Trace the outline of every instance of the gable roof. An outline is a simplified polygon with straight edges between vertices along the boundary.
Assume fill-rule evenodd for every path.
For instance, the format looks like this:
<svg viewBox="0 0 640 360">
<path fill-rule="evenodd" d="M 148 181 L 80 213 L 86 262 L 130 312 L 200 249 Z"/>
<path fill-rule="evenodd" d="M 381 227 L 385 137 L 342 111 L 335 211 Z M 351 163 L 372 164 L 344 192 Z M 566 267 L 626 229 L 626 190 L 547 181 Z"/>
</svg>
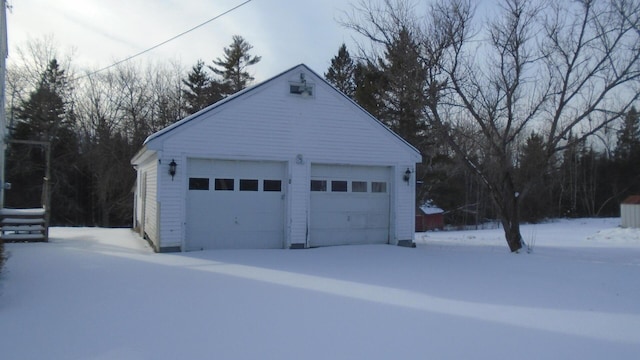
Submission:
<svg viewBox="0 0 640 360">
<path fill-rule="evenodd" d="M 425 215 L 442 214 L 444 213 L 444 210 L 438 207 L 432 205 L 426 204 L 421 206 L 416 206 L 416 207 L 417 212 L 420 212 Z"/>
<path fill-rule="evenodd" d="M 278 74 L 271 78 L 253 86 L 242 90 L 215 103 L 173 124 L 158 131 L 147 137 L 140 152 L 134 156 L 134 159 L 138 158 L 148 147 L 151 142 L 164 136 L 197 118 L 205 114 L 215 110 L 237 99 L 255 91 L 265 86 L 275 80 L 289 73 L 301 68 L 315 76 L 320 81 L 328 86 L 347 100 L 353 105 L 369 116 L 370 118 L 416 153 L 420 157 L 422 156 L 418 150 L 368 112 L 353 100 L 336 88 L 321 76 L 304 64 L 299 64 Z"/>
</svg>

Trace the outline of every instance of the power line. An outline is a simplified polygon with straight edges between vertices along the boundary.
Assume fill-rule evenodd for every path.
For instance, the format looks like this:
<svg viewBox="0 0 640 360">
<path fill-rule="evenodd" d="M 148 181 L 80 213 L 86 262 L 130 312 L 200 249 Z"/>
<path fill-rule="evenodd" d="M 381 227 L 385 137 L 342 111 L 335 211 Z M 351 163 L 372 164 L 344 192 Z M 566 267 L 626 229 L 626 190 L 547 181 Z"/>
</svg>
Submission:
<svg viewBox="0 0 640 360">
<path fill-rule="evenodd" d="M 168 43 L 193 31 L 221 17 L 230 13 L 252 1 L 253 0 L 247 0 L 242 3 L 214 17 L 171 38 L 151 47 L 105 67 L 79 77 L 75 78 L 75 80 L 91 76 L 114 67 L 118 65 L 131 60 L 137 57 L 153 50 Z"/>
</svg>

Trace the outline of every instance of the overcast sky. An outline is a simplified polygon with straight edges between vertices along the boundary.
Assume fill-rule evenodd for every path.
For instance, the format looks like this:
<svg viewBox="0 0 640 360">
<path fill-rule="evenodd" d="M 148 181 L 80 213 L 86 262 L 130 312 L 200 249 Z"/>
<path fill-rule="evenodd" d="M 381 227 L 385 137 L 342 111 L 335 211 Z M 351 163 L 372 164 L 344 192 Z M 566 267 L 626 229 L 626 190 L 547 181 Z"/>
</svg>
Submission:
<svg viewBox="0 0 640 360">
<path fill-rule="evenodd" d="M 59 53 L 67 53 L 74 48 L 74 66 L 83 69 L 97 69 L 149 48 L 210 19 L 244 2 L 246 0 L 8 0 L 13 9 L 8 13 L 9 61 L 17 46 L 24 46 L 29 39 L 43 39 L 47 36 L 53 36 Z M 212 59 L 222 56 L 222 49 L 231 43 L 233 34 L 242 35 L 254 47 L 251 53 L 262 56 L 262 61 L 252 69 L 257 80 L 264 80 L 300 63 L 305 63 L 320 74 L 324 73 L 343 42 L 351 48 L 353 32 L 342 27 L 336 21 L 342 11 L 350 9 L 349 0 L 253 0 L 238 9 L 190 33 L 138 58 L 141 62 L 178 60 L 188 69 L 200 58 L 209 64 Z"/>
</svg>

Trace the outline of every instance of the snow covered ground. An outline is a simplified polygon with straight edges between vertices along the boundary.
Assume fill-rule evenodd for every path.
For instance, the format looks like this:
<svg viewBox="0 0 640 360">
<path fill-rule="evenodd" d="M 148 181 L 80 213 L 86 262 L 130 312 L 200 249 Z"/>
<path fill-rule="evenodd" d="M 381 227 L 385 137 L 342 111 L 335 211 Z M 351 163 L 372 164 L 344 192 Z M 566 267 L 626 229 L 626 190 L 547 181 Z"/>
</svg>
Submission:
<svg viewBox="0 0 640 360">
<path fill-rule="evenodd" d="M 524 226 L 521 234 L 534 246 L 532 254 L 510 254 L 500 230 L 416 233 L 417 249 L 388 246 L 349 246 L 300 250 L 267 250 L 211 251 L 171 254 L 154 254 L 145 242 L 126 229 L 52 228 L 50 243 L 5 245 L 11 255 L 0 278 L 0 359 L 508 359 L 640 359 L 640 231 L 618 228 L 619 219 L 579 219 Z"/>
</svg>

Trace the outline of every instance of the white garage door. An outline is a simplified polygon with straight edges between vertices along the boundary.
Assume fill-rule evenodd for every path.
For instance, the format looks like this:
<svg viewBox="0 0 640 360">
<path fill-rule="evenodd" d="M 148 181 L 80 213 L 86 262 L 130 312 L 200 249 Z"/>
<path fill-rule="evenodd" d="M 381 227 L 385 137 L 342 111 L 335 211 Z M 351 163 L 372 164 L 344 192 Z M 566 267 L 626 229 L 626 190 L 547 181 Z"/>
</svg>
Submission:
<svg viewBox="0 0 640 360">
<path fill-rule="evenodd" d="M 278 162 L 229 161 L 220 160 L 188 159 L 188 177 L 186 231 L 186 250 L 249 248 L 282 248 L 284 241 L 284 224 L 285 164 Z"/>
<path fill-rule="evenodd" d="M 365 244 L 388 243 L 389 239 L 390 207 L 390 167 L 380 167 L 321 165 L 314 164 L 311 168 L 311 194 L 309 247 L 352 244 Z"/>
</svg>

